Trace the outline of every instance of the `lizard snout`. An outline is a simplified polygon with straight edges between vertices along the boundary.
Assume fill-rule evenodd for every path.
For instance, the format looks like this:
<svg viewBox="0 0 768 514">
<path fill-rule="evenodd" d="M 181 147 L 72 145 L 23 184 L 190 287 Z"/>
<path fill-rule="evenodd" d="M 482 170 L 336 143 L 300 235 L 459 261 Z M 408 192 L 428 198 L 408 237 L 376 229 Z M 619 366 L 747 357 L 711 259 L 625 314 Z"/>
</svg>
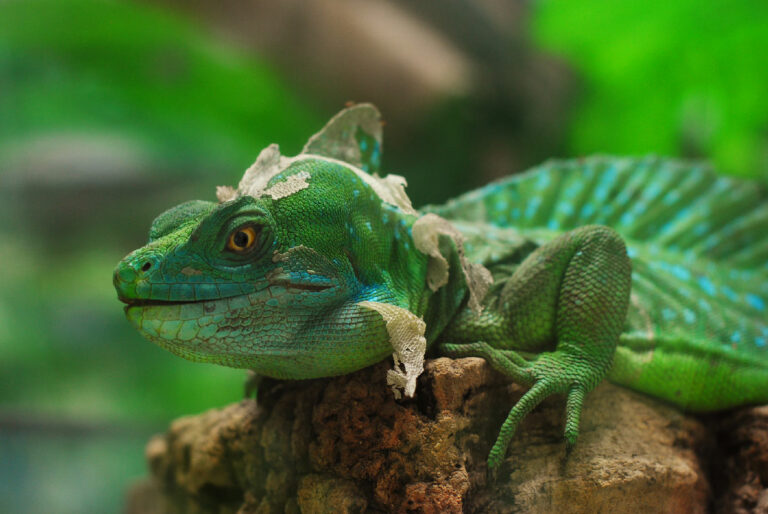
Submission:
<svg viewBox="0 0 768 514">
<path fill-rule="evenodd" d="M 142 288 L 138 287 L 141 283 L 146 284 L 147 279 L 150 274 L 159 267 L 159 258 L 155 255 L 148 254 L 140 250 L 130 254 L 120 261 L 114 271 L 113 276 L 113 283 L 119 300 L 125 303 L 131 303 L 136 300 L 144 298 L 140 293 Z"/>
</svg>

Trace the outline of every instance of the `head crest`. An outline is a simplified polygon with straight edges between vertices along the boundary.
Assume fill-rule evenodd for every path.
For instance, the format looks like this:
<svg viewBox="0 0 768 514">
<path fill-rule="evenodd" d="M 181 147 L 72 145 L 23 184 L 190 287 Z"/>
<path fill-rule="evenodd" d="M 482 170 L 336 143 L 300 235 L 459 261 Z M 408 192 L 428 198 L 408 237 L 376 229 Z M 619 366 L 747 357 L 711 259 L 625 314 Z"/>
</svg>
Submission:
<svg viewBox="0 0 768 514">
<path fill-rule="evenodd" d="M 293 162 L 309 155 L 349 164 L 354 172 L 370 186 L 383 201 L 398 207 L 408 214 L 416 214 L 405 192 L 405 179 L 397 174 L 380 178 L 374 175 L 380 168 L 382 141 L 382 127 L 381 116 L 377 108 L 371 104 L 366 103 L 348 107 L 337 114 L 317 133 L 309 139 L 300 155 L 290 158 L 281 156 L 278 145 L 272 144 L 262 151 L 253 165 L 247 169 L 237 188 L 222 186 L 217 187 L 217 197 L 221 203 L 247 194 L 254 197 L 270 196 L 274 199 L 283 198 L 308 187 L 311 176 L 306 171 L 289 176 L 285 180 L 267 187 L 271 179 L 287 168 Z"/>
<path fill-rule="evenodd" d="M 380 170 L 382 145 L 382 125 L 381 114 L 374 105 L 366 103 L 349 106 L 337 114 L 317 133 L 310 138 L 304 147 L 302 153 L 320 155 L 349 163 L 369 173 L 376 173 Z"/>
</svg>

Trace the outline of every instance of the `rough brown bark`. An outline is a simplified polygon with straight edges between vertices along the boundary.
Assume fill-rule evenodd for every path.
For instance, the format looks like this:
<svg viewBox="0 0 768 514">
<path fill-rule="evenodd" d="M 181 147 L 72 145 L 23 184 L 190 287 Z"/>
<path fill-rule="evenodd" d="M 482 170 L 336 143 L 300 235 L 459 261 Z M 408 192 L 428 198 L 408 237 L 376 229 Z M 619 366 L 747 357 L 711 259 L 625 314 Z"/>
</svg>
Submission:
<svg viewBox="0 0 768 514">
<path fill-rule="evenodd" d="M 724 419 L 718 426 L 718 447 L 721 453 L 718 466 L 714 469 L 713 479 L 717 487 L 718 498 L 715 511 L 719 513 L 733 513 L 744 514 L 749 513 L 768 514 L 768 405 L 738 411 Z"/>
<path fill-rule="evenodd" d="M 359 512 L 706 512 L 712 500 L 706 471 L 714 436 L 701 422 L 647 397 L 604 383 L 588 396 L 582 419 L 581 436 L 575 449 L 567 456 L 562 440 L 564 399 L 552 397 L 535 410 L 519 428 L 496 483 L 485 479 L 485 459 L 503 418 L 524 390 L 508 384 L 479 358 L 429 360 L 414 400 L 396 401 L 384 383 L 388 362 L 342 377 L 293 383 L 273 382 L 262 388 L 259 407 L 252 399 L 175 421 L 167 433 L 153 438 L 146 449 L 152 478 L 136 486 L 129 495 L 128 512 L 208 513 Z M 747 507 L 765 503 L 768 468 L 768 425 L 766 407 L 732 417 L 736 430 L 733 467 L 746 466 L 738 459 L 749 458 L 753 483 Z M 730 512 L 735 504 L 717 500 L 721 512 Z M 739 486 L 729 483 L 728 492 L 738 499 Z M 737 482 L 743 473 L 728 471 Z"/>
</svg>

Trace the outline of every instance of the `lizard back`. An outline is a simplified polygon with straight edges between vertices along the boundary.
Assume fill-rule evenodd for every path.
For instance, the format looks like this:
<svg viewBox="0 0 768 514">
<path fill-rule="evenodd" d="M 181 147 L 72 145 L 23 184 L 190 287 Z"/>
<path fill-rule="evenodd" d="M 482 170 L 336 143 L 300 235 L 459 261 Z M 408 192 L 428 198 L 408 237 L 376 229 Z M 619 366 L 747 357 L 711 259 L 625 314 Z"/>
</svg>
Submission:
<svg viewBox="0 0 768 514">
<path fill-rule="evenodd" d="M 519 255 L 527 240 L 534 246 L 552 239 L 564 231 L 590 224 L 608 225 L 624 236 L 633 265 L 631 306 L 609 379 L 693 410 L 714 410 L 739 404 L 768 401 L 768 194 L 759 184 L 720 176 L 704 165 L 651 157 L 641 158 L 594 157 L 576 160 L 550 161 L 529 171 L 485 186 L 441 205 L 423 209 L 453 221 L 467 236 L 467 256 L 490 266 L 509 258 L 511 250 Z"/>
</svg>

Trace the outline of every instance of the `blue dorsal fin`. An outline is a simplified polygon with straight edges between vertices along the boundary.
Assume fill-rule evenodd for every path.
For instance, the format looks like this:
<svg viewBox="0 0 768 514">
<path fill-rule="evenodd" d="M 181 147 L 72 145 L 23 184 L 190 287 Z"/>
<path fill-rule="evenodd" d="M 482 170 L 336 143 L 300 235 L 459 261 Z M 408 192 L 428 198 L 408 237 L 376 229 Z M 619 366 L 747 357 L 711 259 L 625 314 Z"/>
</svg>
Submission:
<svg viewBox="0 0 768 514">
<path fill-rule="evenodd" d="M 726 262 L 735 267 L 756 269 L 768 274 L 768 191 L 759 183 L 716 175 L 710 167 L 700 163 L 653 157 L 625 157 L 595 156 L 581 159 L 550 161 L 525 173 L 503 179 L 454 199 L 441 206 L 426 206 L 422 211 L 433 212 L 447 219 L 480 222 L 525 231 L 548 230 L 555 234 L 589 224 L 612 226 L 626 239 L 658 246 L 695 258 Z"/>
<path fill-rule="evenodd" d="M 670 337 L 690 341 L 692 353 L 703 340 L 713 348 L 737 349 L 742 356 L 760 356 L 752 361 L 765 369 L 768 352 L 768 191 L 759 183 L 716 175 L 708 166 L 698 163 L 652 157 L 634 158 L 596 156 L 582 159 L 550 161 L 528 172 L 501 180 L 452 200 L 441 206 L 426 206 L 421 212 L 432 212 L 452 221 L 478 224 L 474 230 L 481 231 L 484 224 L 507 229 L 541 244 L 568 230 L 588 224 L 599 224 L 613 227 L 624 237 L 632 263 L 632 293 L 626 331 L 637 341 L 642 341 L 651 356 L 655 338 Z M 483 248 L 500 245 L 491 239 Z M 502 244 L 510 239 L 500 234 Z"/>
<path fill-rule="evenodd" d="M 304 147 L 302 153 L 315 154 L 340 160 L 356 166 L 369 173 L 379 172 L 381 161 L 382 137 L 382 127 L 381 114 L 374 105 L 366 103 L 349 106 L 337 114 L 317 133 L 310 138 Z"/>
</svg>

